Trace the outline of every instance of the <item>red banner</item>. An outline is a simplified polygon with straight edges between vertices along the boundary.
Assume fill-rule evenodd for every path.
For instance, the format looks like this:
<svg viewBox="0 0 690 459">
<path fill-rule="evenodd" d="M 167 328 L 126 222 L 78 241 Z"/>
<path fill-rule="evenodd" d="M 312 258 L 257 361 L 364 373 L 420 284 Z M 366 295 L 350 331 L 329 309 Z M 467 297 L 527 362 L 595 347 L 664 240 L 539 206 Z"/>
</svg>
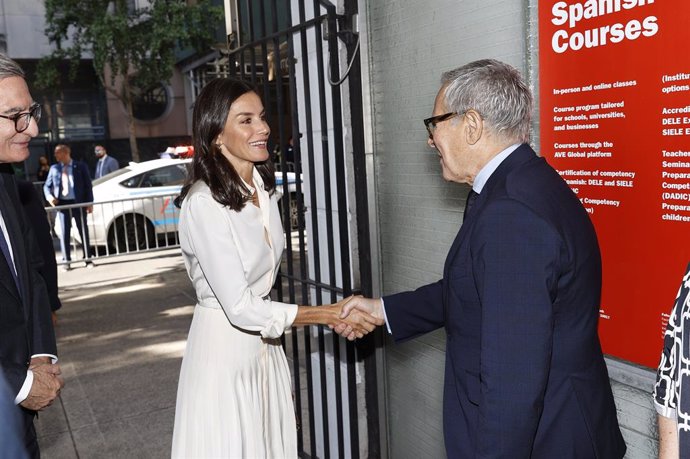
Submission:
<svg viewBox="0 0 690 459">
<path fill-rule="evenodd" d="M 650 367 L 657 367 L 662 344 L 662 336 L 682 277 L 690 259 L 690 209 L 690 59 L 690 2 L 650 0 L 539 1 L 540 98 L 541 153 L 569 184 L 589 213 L 597 230 L 603 258 L 603 289 L 600 316 L 600 333 L 605 353 Z"/>
</svg>

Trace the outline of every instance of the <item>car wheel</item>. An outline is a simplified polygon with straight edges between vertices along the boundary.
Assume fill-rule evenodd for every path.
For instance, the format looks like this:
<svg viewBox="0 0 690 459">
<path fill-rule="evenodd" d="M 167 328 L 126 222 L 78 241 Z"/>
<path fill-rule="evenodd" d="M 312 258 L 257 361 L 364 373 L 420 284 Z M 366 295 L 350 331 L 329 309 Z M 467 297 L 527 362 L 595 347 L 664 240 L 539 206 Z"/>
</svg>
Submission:
<svg viewBox="0 0 690 459">
<path fill-rule="evenodd" d="M 156 247 L 155 231 L 150 221 L 141 215 L 127 215 L 118 218 L 110 228 L 108 236 L 108 243 L 111 250 L 117 253 L 123 253 L 140 251 Z"/>
</svg>

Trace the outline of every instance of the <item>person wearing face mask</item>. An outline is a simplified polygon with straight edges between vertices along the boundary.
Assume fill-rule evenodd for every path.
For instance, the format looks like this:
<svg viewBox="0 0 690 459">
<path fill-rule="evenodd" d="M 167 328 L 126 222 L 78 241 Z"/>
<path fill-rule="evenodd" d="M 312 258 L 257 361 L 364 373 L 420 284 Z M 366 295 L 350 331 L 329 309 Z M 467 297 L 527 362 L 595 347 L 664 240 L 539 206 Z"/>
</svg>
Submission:
<svg viewBox="0 0 690 459">
<path fill-rule="evenodd" d="M 320 307 L 300 306 L 271 300 L 269 294 L 276 278 L 284 246 L 284 235 L 277 204 L 274 171 L 267 148 L 270 130 L 265 118 L 262 101 L 252 86 L 242 80 L 223 78 L 211 81 L 200 93 L 194 105 L 192 128 L 194 154 L 188 178 L 176 203 L 181 206 L 179 228 L 181 250 L 187 271 L 196 291 L 197 299 L 180 373 L 171 457 L 257 457 L 298 458 L 296 421 L 291 390 L 291 376 L 280 338 L 292 326 L 317 325 L 342 326 L 341 334 L 351 339 L 362 336 L 383 323 L 366 314 L 354 312 L 344 321 L 338 318 L 346 301 Z"/>
</svg>

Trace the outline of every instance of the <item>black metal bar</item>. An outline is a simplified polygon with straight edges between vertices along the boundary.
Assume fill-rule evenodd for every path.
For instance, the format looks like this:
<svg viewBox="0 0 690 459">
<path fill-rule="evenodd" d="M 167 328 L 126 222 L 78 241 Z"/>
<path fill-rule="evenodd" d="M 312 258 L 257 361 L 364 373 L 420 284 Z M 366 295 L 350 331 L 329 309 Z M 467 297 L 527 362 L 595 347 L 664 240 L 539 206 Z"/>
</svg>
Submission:
<svg viewBox="0 0 690 459">
<path fill-rule="evenodd" d="M 367 297 L 373 297 L 373 282 L 369 220 L 367 178 L 363 112 L 361 65 L 361 54 L 355 55 L 358 44 L 354 41 L 346 42 L 348 60 L 353 61 L 348 78 L 352 133 L 353 159 L 358 248 L 359 256 L 359 272 L 360 288 L 363 295 Z M 377 332 L 359 341 L 357 347 L 358 355 L 364 361 L 365 385 L 365 404 L 367 412 L 367 440 L 369 457 L 381 457 L 377 372 L 375 351 L 377 341 L 381 341 L 381 330 Z M 349 22 L 347 30 L 354 31 L 353 16 L 358 13 L 358 0 L 345 0 L 345 16 Z"/>
<path fill-rule="evenodd" d="M 319 369 L 321 400 L 323 444 L 325 459 L 330 459 L 330 429 L 328 411 L 328 393 L 325 356 L 326 352 L 324 330 L 319 327 L 317 333 L 317 340 L 319 352 Z M 321 278 L 320 255 L 320 243 L 318 219 L 318 203 L 316 189 L 316 180 L 312 180 L 310 184 L 311 189 L 312 219 L 312 237 L 315 254 L 314 259 L 314 279 L 320 282 Z M 317 84 L 319 97 L 318 97 L 321 119 L 325 117 L 324 95 L 322 79 L 323 71 L 318 76 Z M 309 159 L 310 177 L 316 178 L 315 159 L 315 151 L 311 149 Z M 323 301 L 321 289 L 316 288 L 316 303 L 322 305 Z M 327 125 L 323 121 L 321 125 L 322 153 L 328 149 L 323 147 L 324 141 L 323 131 Z M 320 40 L 317 34 L 316 41 L 317 52 L 315 56 L 321 56 L 320 47 Z M 321 61 L 317 59 L 317 67 L 322 67 Z M 317 33 L 321 31 L 318 26 L 314 28 Z M 314 9 L 314 14 L 318 12 L 318 7 Z M 326 227 L 327 236 L 331 236 Z M 308 60 L 303 57 L 303 61 Z M 314 135 L 312 131 L 310 137 Z"/>
<path fill-rule="evenodd" d="M 282 113 L 274 104 L 267 72 L 268 66 L 268 49 L 266 36 L 267 34 L 266 20 L 265 1 L 258 2 L 259 8 L 259 32 L 257 36 L 252 37 L 252 41 L 257 39 L 260 40 L 262 73 L 261 83 L 263 94 L 262 98 L 267 119 L 271 120 L 275 107 L 277 116 L 281 117 Z M 253 74 L 256 74 L 256 61 L 252 65 Z M 256 46 L 250 48 L 254 56 Z M 253 84 L 257 85 L 257 81 L 253 80 Z"/>
<path fill-rule="evenodd" d="M 300 44 L 302 60 L 302 71 L 304 78 L 305 117 L 306 129 L 307 151 L 309 177 L 315 177 L 313 131 L 311 101 L 311 85 L 308 58 L 307 27 L 300 27 Z M 311 342 L 310 329 L 308 326 L 305 330 L 305 350 L 308 350 L 307 366 L 310 421 L 310 454 L 315 457 L 317 452 L 316 439 L 314 399 L 313 376 L 313 370 L 311 366 Z M 318 241 L 318 224 L 315 212 L 316 206 L 316 187 L 313 179 L 310 184 L 312 213 L 311 236 L 312 240 Z M 314 266 L 314 279 L 320 279 L 320 265 L 318 261 L 320 257 L 320 249 L 318 244 L 314 244 L 313 252 Z M 304 1 L 299 1 L 299 24 L 306 24 L 311 21 L 306 20 Z M 315 289 L 318 302 L 321 298 L 321 292 L 319 288 Z M 307 292 L 306 287 L 303 283 L 303 291 Z M 326 422 L 325 438 L 328 427 Z M 302 152 L 299 150 L 300 158 Z"/>
<path fill-rule="evenodd" d="M 281 108 L 285 106 L 284 101 L 282 70 L 280 64 L 281 59 L 280 52 L 280 35 L 272 39 L 274 57 L 272 65 L 275 67 L 274 75 L 274 79 L 276 90 L 276 104 L 278 108 L 279 139 L 282 151 L 285 152 L 287 148 L 285 141 L 285 116 Z M 293 263 L 293 251 L 291 239 L 291 235 L 293 228 L 291 227 L 290 210 L 291 199 L 287 174 L 285 167 L 285 154 L 281 154 L 281 166 L 283 178 L 283 194 L 282 199 L 283 219 L 283 223 L 286 228 L 287 247 L 286 251 L 287 269 L 289 274 L 293 274 L 294 270 Z M 276 0 L 273 0 L 271 4 L 271 11 L 273 19 L 272 28 L 272 32 L 278 31 L 278 16 Z M 288 277 L 288 283 L 289 297 L 291 301 L 295 301 L 295 284 L 293 280 Z M 267 64 L 264 70 L 264 76 L 266 81 L 270 70 Z M 300 180 L 299 176 L 296 176 L 296 181 Z"/>
<path fill-rule="evenodd" d="M 342 141 L 335 144 L 336 185 L 339 192 L 337 196 L 339 212 L 340 250 L 343 288 L 346 294 L 351 293 L 352 285 L 350 274 L 351 266 L 349 240 L 349 229 L 347 216 L 346 173 L 344 145 Z M 356 382 L 355 359 L 355 349 L 353 343 L 345 342 L 347 380 L 349 425 L 351 457 L 359 458 L 359 443 L 358 410 Z M 329 47 L 330 79 L 339 78 L 340 71 L 337 33 L 338 27 L 335 7 L 328 7 L 328 26 L 329 32 L 328 41 Z M 342 105 L 340 87 L 331 84 L 331 88 L 333 103 L 338 109 L 334 109 L 334 138 L 343 140 L 342 125 L 343 127 L 342 112 L 339 108 Z M 339 340 L 337 345 L 341 346 Z"/>
<path fill-rule="evenodd" d="M 320 121 L 322 145 L 322 165 L 324 188 L 324 201 L 326 225 L 329 281 L 337 284 L 335 260 L 332 197 L 330 161 L 330 145 L 328 137 L 328 122 L 326 102 L 325 73 L 324 66 L 321 28 L 316 27 L 315 32 L 317 68 L 320 102 Z M 332 344 L 334 364 L 334 387 L 336 406 L 336 417 L 338 456 L 342 458 L 344 454 L 343 431 L 342 385 L 340 378 L 340 351 L 339 340 L 336 335 L 332 335 Z M 338 140 L 338 135 L 336 131 L 339 127 L 336 118 L 340 113 L 340 105 L 336 98 L 332 98 L 332 109 L 334 136 Z M 320 10 L 318 0 L 314 0 L 314 11 Z M 337 296 L 331 293 L 331 302 L 337 302 Z M 328 23 L 333 15 L 334 11 L 328 11 Z M 336 153 L 339 142 L 335 141 L 334 144 Z M 324 441 L 325 445 L 329 443 L 328 437 Z M 346 237 L 341 232 L 340 237 Z"/>
<path fill-rule="evenodd" d="M 337 296 L 341 296 L 344 294 L 344 290 L 340 287 L 320 282 L 304 277 L 299 277 L 293 274 L 293 275 L 282 273 L 281 276 L 288 279 L 294 280 L 294 282 L 312 286 L 319 289 L 324 290 L 331 292 Z"/>
<path fill-rule="evenodd" d="M 288 296 L 290 302 L 295 302 L 295 282 L 292 275 L 294 271 L 292 243 L 291 239 L 290 202 L 289 184 L 285 173 L 285 169 L 281 168 L 283 172 L 283 189 L 282 206 L 284 210 L 283 224 L 287 223 L 286 231 L 287 245 L 286 261 L 288 274 Z M 284 105 L 283 96 L 283 88 L 282 71 L 280 67 L 280 35 L 272 39 L 274 56 L 273 65 L 277 62 L 274 78 L 276 89 L 276 113 L 278 117 L 280 145 L 284 145 L 285 129 L 285 115 L 282 109 Z M 292 328 L 292 349 L 294 380 L 294 394 L 295 406 L 298 407 L 297 416 L 301 430 L 302 407 L 301 392 L 299 342 L 297 328 Z M 276 33 L 279 27 L 276 0 L 271 1 L 271 12 L 273 18 L 271 32 Z M 264 59 L 264 86 L 269 85 L 268 77 L 271 71 L 268 62 L 265 41 L 262 45 Z M 303 436 L 298 433 L 298 451 L 303 451 Z M 262 17 L 266 17 L 263 1 L 261 7 Z M 284 154 L 281 158 L 281 162 L 285 163 Z M 281 294 L 282 292 L 282 277 L 281 279 Z M 287 148 L 283 146 L 283 151 Z"/>
<path fill-rule="evenodd" d="M 260 36 L 258 38 L 256 32 L 254 25 L 254 9 L 252 0 L 247 0 L 248 24 L 250 39 L 252 41 L 264 38 Z M 258 86 L 257 82 L 256 63 L 256 50 L 254 46 L 249 49 L 249 54 L 251 73 L 250 80 L 253 86 Z M 243 67 L 241 70 L 243 77 L 246 69 Z M 265 99 L 265 87 L 264 89 L 264 101 Z M 263 1 L 258 3 L 262 5 Z"/>
<path fill-rule="evenodd" d="M 262 41 L 272 39 L 276 36 L 295 33 L 304 31 L 316 25 L 320 25 L 327 15 L 322 15 L 305 21 L 298 24 L 274 33 L 267 35 L 259 40 L 253 41 L 233 49 L 229 50 L 230 54 L 238 53 L 256 45 L 260 45 Z"/>
</svg>

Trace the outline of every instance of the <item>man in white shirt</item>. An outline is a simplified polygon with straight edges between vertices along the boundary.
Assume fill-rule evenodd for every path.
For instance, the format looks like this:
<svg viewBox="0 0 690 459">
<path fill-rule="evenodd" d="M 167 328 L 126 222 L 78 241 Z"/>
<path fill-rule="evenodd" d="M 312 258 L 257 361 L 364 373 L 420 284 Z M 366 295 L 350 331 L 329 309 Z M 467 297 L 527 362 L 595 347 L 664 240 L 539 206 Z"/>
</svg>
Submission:
<svg viewBox="0 0 690 459">
<path fill-rule="evenodd" d="M 37 123 L 40 118 L 40 106 L 33 101 L 24 78 L 23 70 L 12 60 L 0 53 L 0 338 L 0 370 L 8 384 L 13 403 L 22 422 L 20 436 L 31 458 L 40 456 L 33 420 L 37 411 L 51 405 L 64 385 L 57 362 L 55 337 L 50 312 L 50 304 L 45 283 L 36 270 L 42 261 L 35 237 L 25 219 L 21 206 L 11 164 L 24 161 L 29 155 L 28 145 L 31 139 L 39 133 Z M 0 449 L 0 454 L 7 452 Z"/>
<path fill-rule="evenodd" d="M 94 150 L 95 155 L 98 159 L 95 172 L 95 179 L 97 179 L 119 169 L 119 165 L 118 161 L 114 158 L 109 156 L 105 148 L 101 145 L 97 145 Z"/>
</svg>

